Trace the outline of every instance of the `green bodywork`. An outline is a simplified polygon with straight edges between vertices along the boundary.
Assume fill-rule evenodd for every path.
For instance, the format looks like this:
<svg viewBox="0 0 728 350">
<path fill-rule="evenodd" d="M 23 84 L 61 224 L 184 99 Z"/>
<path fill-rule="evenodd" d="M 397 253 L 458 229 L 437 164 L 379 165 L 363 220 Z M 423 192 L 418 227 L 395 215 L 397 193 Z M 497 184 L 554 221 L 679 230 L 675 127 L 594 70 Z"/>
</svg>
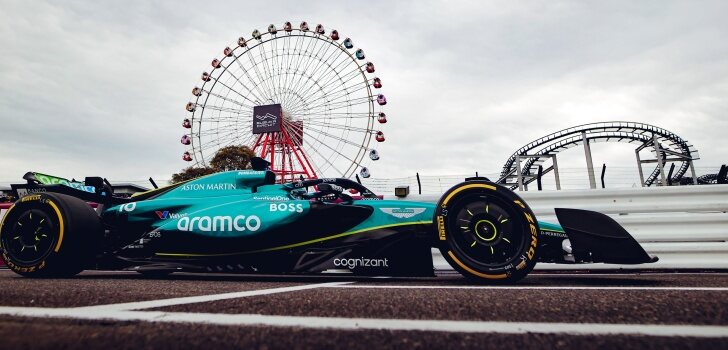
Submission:
<svg viewBox="0 0 728 350">
<path fill-rule="evenodd" d="M 130 224 L 138 224 L 159 232 L 185 231 L 200 236 L 229 238 L 264 235 L 280 227 L 294 222 L 307 214 L 311 207 L 311 201 L 296 199 L 295 191 L 306 191 L 281 184 L 265 184 L 265 171 L 244 170 L 218 173 L 153 191 L 139 196 L 150 198 L 107 208 L 104 213 L 105 218 L 121 218 Z M 435 209 L 435 203 L 392 200 L 353 200 L 353 205 L 368 206 L 373 208 L 372 214 L 360 223 L 344 232 L 305 240 L 277 248 L 282 249 L 335 239 L 373 230 L 409 225 L 431 225 Z M 560 226 L 541 222 L 541 229 L 550 231 L 563 232 Z M 297 232 L 286 232 L 288 236 Z"/>
</svg>

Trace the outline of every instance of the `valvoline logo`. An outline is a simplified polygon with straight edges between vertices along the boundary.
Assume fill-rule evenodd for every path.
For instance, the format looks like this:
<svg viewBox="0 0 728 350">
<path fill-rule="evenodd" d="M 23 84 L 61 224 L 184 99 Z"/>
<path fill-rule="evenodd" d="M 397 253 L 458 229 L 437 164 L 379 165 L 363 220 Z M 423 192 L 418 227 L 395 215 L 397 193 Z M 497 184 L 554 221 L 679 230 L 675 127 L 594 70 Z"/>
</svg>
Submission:
<svg viewBox="0 0 728 350">
<path fill-rule="evenodd" d="M 187 216 L 189 214 L 185 213 L 175 213 L 168 211 L 155 211 L 155 213 L 158 217 L 158 218 L 162 220 L 167 219 L 175 219 Z"/>
</svg>

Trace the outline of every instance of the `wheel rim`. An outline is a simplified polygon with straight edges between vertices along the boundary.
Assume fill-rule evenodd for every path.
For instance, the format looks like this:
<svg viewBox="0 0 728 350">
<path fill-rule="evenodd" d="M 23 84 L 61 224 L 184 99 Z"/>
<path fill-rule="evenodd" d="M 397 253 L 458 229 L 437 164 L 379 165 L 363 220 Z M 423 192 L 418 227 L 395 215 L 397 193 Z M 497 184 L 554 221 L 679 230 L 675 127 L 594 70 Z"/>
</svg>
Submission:
<svg viewBox="0 0 728 350">
<path fill-rule="evenodd" d="M 450 212 L 454 214 L 448 223 L 450 231 L 455 233 L 451 244 L 453 249 L 458 252 L 461 257 L 473 264 L 488 268 L 504 265 L 518 258 L 521 254 L 524 240 L 522 220 L 511 204 L 503 200 L 479 194 L 470 194 L 459 200 Z"/>
<path fill-rule="evenodd" d="M 36 263 L 45 258 L 51 250 L 57 228 L 50 217 L 42 211 L 34 209 L 22 213 L 8 231 L 3 237 L 6 254 L 16 263 L 24 265 L 31 265 Z"/>
</svg>

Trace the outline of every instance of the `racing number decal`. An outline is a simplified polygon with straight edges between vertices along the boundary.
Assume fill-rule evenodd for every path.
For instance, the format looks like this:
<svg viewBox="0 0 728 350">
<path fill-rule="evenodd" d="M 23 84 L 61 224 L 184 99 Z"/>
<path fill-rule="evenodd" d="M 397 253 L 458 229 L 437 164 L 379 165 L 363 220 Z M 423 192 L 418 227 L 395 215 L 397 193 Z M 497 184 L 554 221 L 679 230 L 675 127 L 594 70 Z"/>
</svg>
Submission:
<svg viewBox="0 0 728 350">
<path fill-rule="evenodd" d="M 127 203 L 119 206 L 118 212 L 132 212 L 135 210 L 137 202 L 131 202 L 131 203 Z"/>
</svg>

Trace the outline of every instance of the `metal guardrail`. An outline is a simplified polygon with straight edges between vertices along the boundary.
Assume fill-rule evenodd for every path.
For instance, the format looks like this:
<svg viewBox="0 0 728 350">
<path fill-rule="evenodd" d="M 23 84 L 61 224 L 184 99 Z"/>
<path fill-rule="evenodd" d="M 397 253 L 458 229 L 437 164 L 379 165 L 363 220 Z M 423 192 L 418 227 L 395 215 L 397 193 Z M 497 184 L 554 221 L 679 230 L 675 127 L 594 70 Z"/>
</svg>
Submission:
<svg viewBox="0 0 728 350">
<path fill-rule="evenodd" d="M 684 268 L 707 269 L 728 269 L 728 185 L 711 185 L 709 186 L 686 186 L 643 188 L 519 192 L 540 220 L 556 222 L 554 208 L 559 207 L 587 209 L 601 212 L 609 215 L 623 226 L 641 243 L 648 253 L 659 256 L 661 260 L 656 263 L 647 265 L 629 265 L 595 264 L 571 265 L 539 264 L 536 269 L 613 269 L 617 268 L 630 269 L 675 269 Z M 436 202 L 440 197 L 436 195 L 410 195 L 405 200 Z M 451 269 L 437 250 L 433 250 L 436 268 Z"/>
</svg>

